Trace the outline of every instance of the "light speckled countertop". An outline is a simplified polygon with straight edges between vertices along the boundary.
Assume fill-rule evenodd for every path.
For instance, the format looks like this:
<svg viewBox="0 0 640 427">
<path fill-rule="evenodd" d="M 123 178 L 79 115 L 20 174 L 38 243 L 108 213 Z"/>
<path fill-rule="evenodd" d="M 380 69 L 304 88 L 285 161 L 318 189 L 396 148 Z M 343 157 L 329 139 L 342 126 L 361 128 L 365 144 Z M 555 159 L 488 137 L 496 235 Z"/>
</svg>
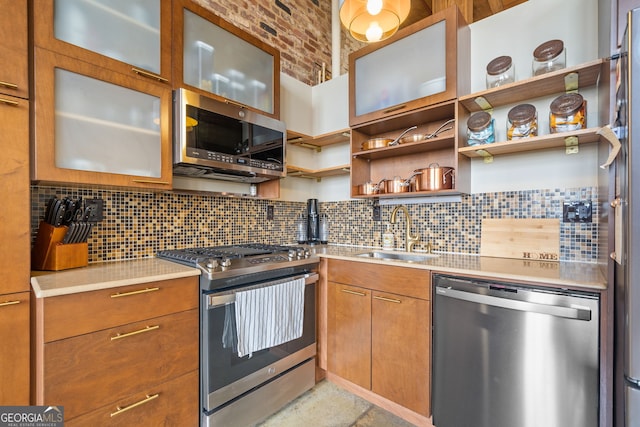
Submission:
<svg viewBox="0 0 640 427">
<path fill-rule="evenodd" d="M 328 245 L 310 246 L 311 251 L 321 257 L 424 269 L 445 273 L 482 276 L 498 280 L 511 281 L 522 281 L 530 283 L 600 291 L 606 289 L 606 280 L 599 265 L 590 263 L 557 262 L 483 257 L 470 255 L 448 254 L 440 254 L 436 257 L 421 262 L 392 261 L 359 257 L 358 254 L 381 249 Z M 31 284 L 36 297 L 41 298 L 157 281 L 200 275 L 199 269 L 156 258 L 148 259 L 98 263 L 85 267 L 55 272 L 49 271 L 32 271 Z"/>
<path fill-rule="evenodd" d="M 51 271 L 36 271 L 32 272 L 31 284 L 36 297 L 41 298 L 96 290 L 164 280 L 200 275 L 200 270 L 169 261 L 155 258 L 114 262 L 108 262 L 92 264 L 86 267 L 72 269 L 55 272 Z"/>
<path fill-rule="evenodd" d="M 366 262 L 389 265 L 406 266 L 446 273 L 482 276 L 505 281 L 523 281 L 543 285 L 552 285 L 571 288 L 581 288 L 600 291 L 607 288 L 606 280 L 599 265 L 594 263 L 562 262 L 483 257 L 471 255 L 449 254 L 437 254 L 437 257 L 418 262 L 394 261 L 359 257 L 358 254 L 374 251 L 381 251 L 381 249 L 327 245 L 312 246 L 312 251 L 322 257 Z"/>
</svg>

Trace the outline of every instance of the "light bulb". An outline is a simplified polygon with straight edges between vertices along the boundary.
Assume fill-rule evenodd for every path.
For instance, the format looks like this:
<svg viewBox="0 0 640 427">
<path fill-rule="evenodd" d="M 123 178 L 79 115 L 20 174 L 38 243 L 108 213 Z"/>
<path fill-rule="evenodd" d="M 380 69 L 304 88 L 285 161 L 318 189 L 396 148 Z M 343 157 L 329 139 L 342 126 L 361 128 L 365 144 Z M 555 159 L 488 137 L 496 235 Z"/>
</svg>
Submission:
<svg viewBox="0 0 640 427">
<path fill-rule="evenodd" d="M 380 13 L 382 9 L 383 4 L 383 0 L 367 0 L 367 4 L 366 6 L 367 10 L 370 15 L 374 16 Z"/>
<path fill-rule="evenodd" d="M 373 21 L 369 26 L 366 31 L 365 34 L 368 41 L 373 42 L 381 40 L 383 34 L 383 30 L 378 23 L 379 22 Z"/>
</svg>

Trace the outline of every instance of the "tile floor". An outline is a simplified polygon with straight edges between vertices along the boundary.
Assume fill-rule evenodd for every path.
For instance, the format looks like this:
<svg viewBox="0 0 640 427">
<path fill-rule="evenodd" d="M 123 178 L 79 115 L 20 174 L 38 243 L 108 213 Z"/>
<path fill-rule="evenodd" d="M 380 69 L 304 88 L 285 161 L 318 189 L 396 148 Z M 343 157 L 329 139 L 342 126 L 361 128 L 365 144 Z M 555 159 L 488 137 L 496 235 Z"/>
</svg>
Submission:
<svg viewBox="0 0 640 427">
<path fill-rule="evenodd" d="M 395 427 L 414 427 L 412 424 L 372 404 L 365 400 L 346 391 L 326 380 L 318 383 L 315 387 L 308 391 L 260 424 L 255 427 Z"/>
</svg>

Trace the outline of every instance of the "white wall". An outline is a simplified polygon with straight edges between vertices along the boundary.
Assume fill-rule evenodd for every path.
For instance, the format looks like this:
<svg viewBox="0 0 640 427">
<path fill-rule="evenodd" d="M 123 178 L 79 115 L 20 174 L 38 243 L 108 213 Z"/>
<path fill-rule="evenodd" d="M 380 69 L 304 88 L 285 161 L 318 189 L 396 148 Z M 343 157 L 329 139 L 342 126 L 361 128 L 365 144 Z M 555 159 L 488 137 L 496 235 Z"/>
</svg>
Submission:
<svg viewBox="0 0 640 427">
<path fill-rule="evenodd" d="M 517 80 L 528 78 L 531 74 L 532 51 L 540 44 L 551 39 L 563 39 L 567 53 L 567 66 L 575 66 L 598 58 L 597 10 L 598 6 L 597 0 L 531 0 L 471 25 L 471 92 L 485 90 L 486 64 L 496 57 L 502 55 L 510 55 L 514 61 Z M 566 155 L 560 150 L 529 152 L 523 154 L 495 157 L 493 163 L 485 164 L 482 159 L 473 159 L 471 171 L 472 193 L 534 189 L 597 186 L 597 154 L 594 144 L 590 146 L 581 146 L 578 154 Z M 579 90 L 588 101 L 587 125 L 591 127 L 597 125 L 597 90 Z M 548 106 L 555 96 L 533 100 L 539 113 L 540 134 L 548 133 Z M 493 111 L 499 133 L 498 140 L 505 140 L 507 107 Z"/>
</svg>

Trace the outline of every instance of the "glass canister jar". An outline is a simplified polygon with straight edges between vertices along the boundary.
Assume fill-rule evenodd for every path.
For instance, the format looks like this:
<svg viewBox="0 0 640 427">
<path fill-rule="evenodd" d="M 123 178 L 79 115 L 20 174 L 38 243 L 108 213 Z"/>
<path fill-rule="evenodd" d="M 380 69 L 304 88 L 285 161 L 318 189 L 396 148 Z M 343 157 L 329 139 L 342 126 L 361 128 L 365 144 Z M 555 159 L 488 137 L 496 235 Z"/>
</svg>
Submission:
<svg viewBox="0 0 640 427">
<path fill-rule="evenodd" d="M 488 63 L 486 70 L 486 85 L 487 89 L 500 86 L 505 84 L 515 82 L 515 67 L 510 56 L 499 56 Z"/>
<path fill-rule="evenodd" d="M 507 140 L 514 140 L 528 137 L 537 136 L 538 132 L 537 113 L 535 106 L 528 104 L 521 104 L 514 107 L 508 112 L 507 119 Z"/>
<path fill-rule="evenodd" d="M 485 111 L 477 112 L 471 115 L 467 121 L 467 145 L 472 146 L 492 143 L 495 142 L 495 122 L 489 113 Z"/>
<path fill-rule="evenodd" d="M 532 75 L 536 76 L 561 69 L 566 66 L 566 53 L 563 41 L 555 39 L 543 43 L 536 48 L 533 52 Z"/>
<path fill-rule="evenodd" d="M 581 94 L 575 93 L 562 94 L 551 102 L 550 109 L 549 120 L 550 132 L 554 133 L 572 131 L 586 128 L 586 102 Z"/>
</svg>

